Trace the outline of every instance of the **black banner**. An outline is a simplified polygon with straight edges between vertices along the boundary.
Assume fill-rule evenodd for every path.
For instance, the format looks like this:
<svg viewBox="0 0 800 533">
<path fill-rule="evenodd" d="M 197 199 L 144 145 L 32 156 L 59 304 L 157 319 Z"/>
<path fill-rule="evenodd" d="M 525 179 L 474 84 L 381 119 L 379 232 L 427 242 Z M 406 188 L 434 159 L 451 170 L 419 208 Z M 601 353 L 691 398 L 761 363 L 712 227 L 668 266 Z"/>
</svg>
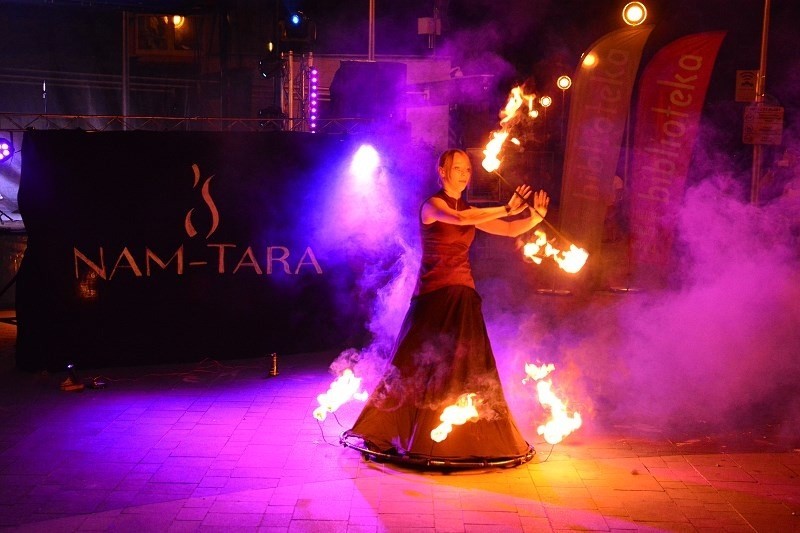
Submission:
<svg viewBox="0 0 800 533">
<path fill-rule="evenodd" d="M 85 131 L 27 131 L 23 143 L 24 156 L 19 194 L 20 208 L 28 234 L 28 246 L 17 277 L 18 367 L 29 370 L 63 370 L 68 361 L 86 367 L 197 361 L 206 358 L 243 358 L 277 353 L 297 353 L 350 345 L 364 335 L 365 304 L 358 301 L 357 277 L 364 260 L 328 233 L 325 195 L 355 149 L 352 140 L 336 136 L 280 132 L 244 133 L 174 132 L 89 132 Z"/>
</svg>

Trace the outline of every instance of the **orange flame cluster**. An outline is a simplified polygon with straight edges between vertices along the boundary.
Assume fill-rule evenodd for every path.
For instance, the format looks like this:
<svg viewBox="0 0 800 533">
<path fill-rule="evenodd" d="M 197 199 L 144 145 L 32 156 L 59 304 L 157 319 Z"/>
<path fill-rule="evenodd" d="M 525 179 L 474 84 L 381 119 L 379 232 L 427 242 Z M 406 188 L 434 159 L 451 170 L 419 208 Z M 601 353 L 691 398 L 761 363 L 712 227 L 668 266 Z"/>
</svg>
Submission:
<svg viewBox="0 0 800 533">
<path fill-rule="evenodd" d="M 313 415 L 317 420 L 322 421 L 326 418 L 328 413 L 333 413 L 345 403 L 351 399 L 363 401 L 367 399 L 367 392 L 359 391 L 361 383 L 361 378 L 356 377 L 351 369 L 345 369 L 341 375 L 335 380 L 331 384 L 327 392 L 317 396 L 319 406 L 313 411 Z"/>
<path fill-rule="evenodd" d="M 575 412 L 571 415 L 567 415 L 567 408 L 565 404 L 552 390 L 552 380 L 544 380 L 556 367 L 551 363 L 538 366 L 533 364 L 525 364 L 526 377 L 522 383 L 532 380 L 536 382 L 538 398 L 541 405 L 550 410 L 550 419 L 544 424 L 537 426 L 537 433 L 543 436 L 546 442 L 550 444 L 556 444 L 560 442 L 568 435 L 577 429 L 582 425 L 582 419 L 579 412 Z"/>
<path fill-rule="evenodd" d="M 446 439 L 448 435 L 452 430 L 454 425 L 462 425 L 468 421 L 478 419 L 479 417 L 473 398 L 477 397 L 475 393 L 466 393 L 459 396 L 454 404 L 446 407 L 440 416 L 440 420 L 442 423 L 431 431 L 431 438 L 436 442 L 441 442 Z"/>
<path fill-rule="evenodd" d="M 554 246 L 548 239 L 544 231 L 538 229 L 534 231 L 535 239 L 524 244 L 522 248 L 524 256 L 528 259 L 537 264 L 541 264 L 544 257 L 550 257 L 555 261 L 562 270 L 571 273 L 576 273 L 583 267 L 588 258 L 588 253 L 583 249 L 571 244 L 569 250 L 563 251 Z"/>
<path fill-rule="evenodd" d="M 500 130 L 492 132 L 490 139 L 483 152 L 485 156 L 481 166 L 488 172 L 495 172 L 499 167 L 501 162 L 498 156 L 507 139 L 516 144 L 520 144 L 519 140 L 512 136 L 509 140 L 512 127 L 523 117 L 536 118 L 539 112 L 534 106 L 536 96 L 532 94 L 525 94 L 521 86 L 517 86 L 512 89 L 505 107 L 500 113 Z M 523 115 L 519 111 L 525 104 L 528 112 Z"/>
</svg>

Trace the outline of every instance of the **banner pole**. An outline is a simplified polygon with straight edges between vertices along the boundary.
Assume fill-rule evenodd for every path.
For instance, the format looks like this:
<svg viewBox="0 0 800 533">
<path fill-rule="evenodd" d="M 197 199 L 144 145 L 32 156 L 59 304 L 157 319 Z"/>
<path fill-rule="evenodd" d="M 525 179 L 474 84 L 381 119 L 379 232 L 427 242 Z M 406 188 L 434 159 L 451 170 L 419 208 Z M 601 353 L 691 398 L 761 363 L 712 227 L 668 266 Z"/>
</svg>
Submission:
<svg viewBox="0 0 800 533">
<path fill-rule="evenodd" d="M 762 32 L 760 54 L 760 64 L 758 74 L 756 81 L 756 90 L 755 101 L 757 105 L 763 103 L 765 94 L 766 76 L 767 52 L 770 12 L 770 0 L 765 0 L 762 24 Z M 760 183 L 762 166 L 762 148 L 760 142 L 755 142 L 753 146 L 753 159 L 751 189 L 751 204 L 759 204 Z"/>
</svg>

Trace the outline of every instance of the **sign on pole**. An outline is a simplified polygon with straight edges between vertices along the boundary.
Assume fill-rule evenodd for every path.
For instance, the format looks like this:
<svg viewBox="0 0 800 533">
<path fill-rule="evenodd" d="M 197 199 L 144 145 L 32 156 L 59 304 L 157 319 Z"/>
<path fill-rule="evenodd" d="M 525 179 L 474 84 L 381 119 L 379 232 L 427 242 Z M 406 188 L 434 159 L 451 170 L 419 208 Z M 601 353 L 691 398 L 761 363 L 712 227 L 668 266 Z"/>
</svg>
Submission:
<svg viewBox="0 0 800 533">
<path fill-rule="evenodd" d="M 744 118 L 743 139 L 743 143 L 747 144 L 770 145 L 779 145 L 782 141 L 782 135 L 784 112 L 784 108 L 780 106 L 772 106 L 760 104 L 754 104 L 746 108 Z"/>
</svg>

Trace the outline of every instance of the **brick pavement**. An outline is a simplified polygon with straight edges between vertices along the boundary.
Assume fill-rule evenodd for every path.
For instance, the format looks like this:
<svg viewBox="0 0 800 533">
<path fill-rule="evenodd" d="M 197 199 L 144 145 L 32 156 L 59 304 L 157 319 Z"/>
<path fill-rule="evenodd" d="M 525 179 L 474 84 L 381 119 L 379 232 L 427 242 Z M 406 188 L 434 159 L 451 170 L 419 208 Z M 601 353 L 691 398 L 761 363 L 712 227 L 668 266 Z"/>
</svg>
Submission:
<svg viewBox="0 0 800 533">
<path fill-rule="evenodd" d="M 331 379 L 326 367 L 336 354 L 306 354 L 282 357 L 279 377 L 268 377 L 269 361 L 205 361 L 190 365 L 111 369 L 83 373 L 83 379 L 102 374 L 109 381 L 106 388 L 63 393 L 58 386 L 65 375 L 34 375 L 13 370 L 14 314 L 6 311 L 0 324 L 0 399 L 0 528 L 19 531 L 147 531 L 410 532 L 683 531 L 778 532 L 800 531 L 800 452 L 749 433 L 676 440 L 644 428 L 625 428 L 615 432 L 580 431 L 554 448 L 538 442 L 535 459 L 519 467 L 447 473 L 418 471 L 364 460 L 355 450 L 339 446 L 338 435 L 357 416 L 359 405 L 349 404 L 320 424 L 310 415 Z"/>
</svg>

